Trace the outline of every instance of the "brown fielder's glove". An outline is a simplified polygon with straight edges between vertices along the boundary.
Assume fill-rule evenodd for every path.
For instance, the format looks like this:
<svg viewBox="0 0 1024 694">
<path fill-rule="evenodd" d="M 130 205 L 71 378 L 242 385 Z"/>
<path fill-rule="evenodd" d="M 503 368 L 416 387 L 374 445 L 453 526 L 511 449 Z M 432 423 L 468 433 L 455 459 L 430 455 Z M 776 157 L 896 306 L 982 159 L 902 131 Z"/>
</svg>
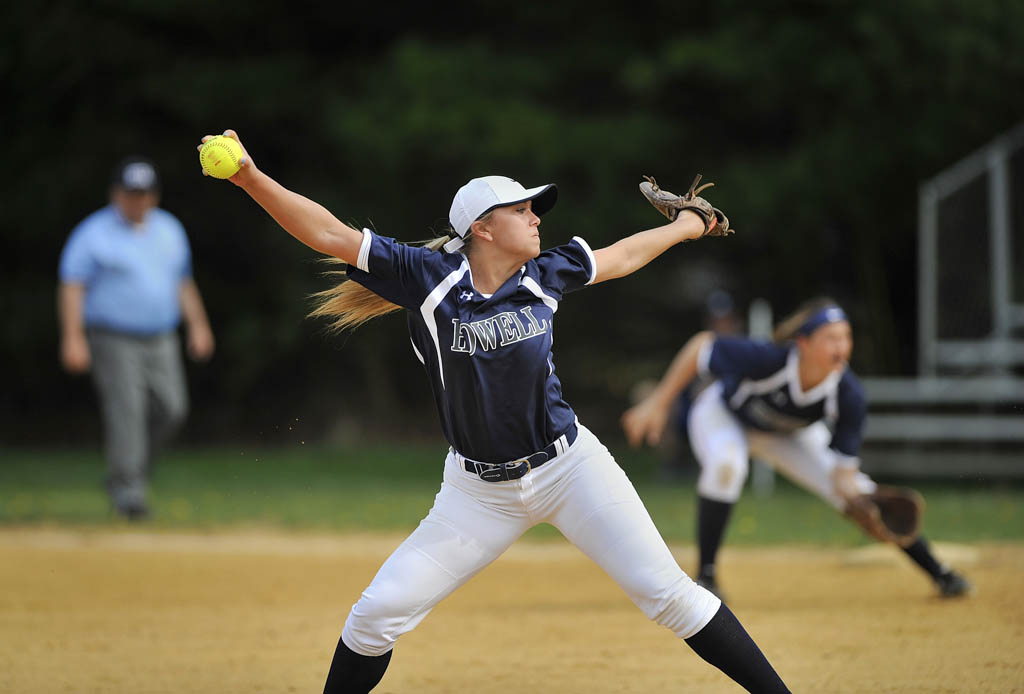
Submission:
<svg viewBox="0 0 1024 694">
<path fill-rule="evenodd" d="M 681 196 L 660 188 L 653 177 L 644 176 L 644 181 L 639 184 L 640 190 L 645 197 L 656 209 L 670 220 L 674 221 L 682 210 L 690 210 L 698 214 L 705 223 L 705 236 L 725 236 L 735 232 L 729 226 L 729 221 L 725 214 L 699 195 L 700 191 L 715 185 L 709 182 L 697 188 L 702 174 L 697 174 L 687 193 Z"/>
<path fill-rule="evenodd" d="M 847 502 L 845 514 L 873 537 L 881 541 L 893 543 L 902 547 L 908 546 L 914 542 L 918 535 L 925 504 L 922 496 L 916 491 L 910 488 L 888 487 L 880 486 L 874 493 L 857 496 Z"/>
</svg>

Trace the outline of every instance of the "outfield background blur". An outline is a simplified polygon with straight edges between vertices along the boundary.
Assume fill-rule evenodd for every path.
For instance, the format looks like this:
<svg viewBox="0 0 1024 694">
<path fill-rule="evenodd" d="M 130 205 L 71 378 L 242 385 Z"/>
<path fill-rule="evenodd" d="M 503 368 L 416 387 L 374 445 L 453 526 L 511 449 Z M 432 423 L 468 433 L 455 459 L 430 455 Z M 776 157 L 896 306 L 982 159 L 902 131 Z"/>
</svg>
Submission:
<svg viewBox="0 0 1024 694">
<path fill-rule="evenodd" d="M 545 246 L 582 234 L 596 247 L 659 221 L 635 190 L 641 174 L 655 174 L 666 187 L 681 190 L 698 170 L 719 186 L 708 193 L 739 229 L 738 235 L 675 248 L 639 275 L 573 295 L 560 313 L 555 359 L 567 398 L 596 432 L 613 439 L 634 382 L 658 375 L 684 339 L 703 326 L 706 302 L 713 289 L 728 290 L 741 313 L 759 296 L 783 313 L 811 294 L 831 293 L 849 308 L 857 337 L 853 366 L 860 375 L 910 375 L 917 368 L 917 185 L 1024 118 L 1024 5 L 1010 0 L 876 3 L 649 3 L 620 12 L 596 12 L 588 2 L 514 6 L 488 1 L 447 8 L 364 4 L 355 9 L 304 3 L 106 2 L 9 3 L 1 10 L 5 140 L 0 245 L 0 361 L 9 372 L 0 394 L 0 443 L 13 467 L 23 450 L 99 446 L 99 424 L 89 380 L 69 377 L 58 368 L 55 304 L 57 254 L 73 225 L 105 202 L 110 168 L 125 153 L 148 153 L 161 165 L 164 207 L 183 220 L 193 245 L 195 270 L 216 334 L 219 350 L 209 365 L 189 368 L 193 411 L 179 444 L 238 451 L 363 445 L 399 434 L 443 451 L 426 380 L 409 348 L 403 319 L 392 316 L 339 339 L 305 318 L 309 294 L 327 286 L 316 254 L 289 238 L 233 185 L 201 177 L 194 147 L 202 135 L 235 127 L 264 171 L 322 203 L 342 219 L 411 242 L 443 228 L 452 192 L 471 176 L 500 172 L 532 185 L 552 181 L 560 186 L 560 203 L 544 221 Z"/>
</svg>

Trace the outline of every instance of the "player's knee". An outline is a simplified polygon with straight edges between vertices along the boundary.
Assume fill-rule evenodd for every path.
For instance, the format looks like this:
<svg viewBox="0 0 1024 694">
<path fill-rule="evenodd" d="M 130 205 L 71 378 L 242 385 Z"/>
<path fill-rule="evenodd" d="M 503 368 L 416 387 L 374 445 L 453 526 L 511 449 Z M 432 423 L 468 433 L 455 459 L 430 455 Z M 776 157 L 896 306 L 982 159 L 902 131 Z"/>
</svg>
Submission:
<svg viewBox="0 0 1024 694">
<path fill-rule="evenodd" d="M 376 624 L 362 620 L 351 614 L 345 624 L 342 634 L 343 641 L 353 652 L 366 656 L 378 656 L 388 652 L 394 648 L 397 638 L 390 638 L 381 633 Z"/>
<path fill-rule="evenodd" d="M 682 572 L 680 578 L 656 601 L 651 604 L 650 611 L 644 610 L 652 620 L 670 630 L 680 638 L 688 638 L 703 628 L 719 608 L 721 601 L 709 591 L 699 586 Z"/>
<path fill-rule="evenodd" d="M 702 496 L 725 502 L 734 502 L 738 500 L 748 473 L 748 466 L 746 462 L 733 457 L 726 457 L 702 468 L 698 483 L 698 490 Z"/>
<path fill-rule="evenodd" d="M 422 619 L 422 615 L 416 614 L 415 606 L 408 605 L 397 590 L 391 590 L 392 586 L 384 582 L 375 584 L 366 590 L 350 612 L 343 631 L 343 640 L 350 649 L 362 655 L 373 656 L 380 655 L 392 649 L 397 641 L 399 636 L 412 628 Z"/>
<path fill-rule="evenodd" d="M 394 619 L 389 617 L 381 610 L 373 610 L 371 606 L 364 605 L 362 600 L 354 606 L 347 619 L 342 634 L 343 642 L 353 651 L 363 656 L 377 656 L 387 652 L 393 648 L 397 640 L 396 630 L 388 627 L 394 623 Z"/>
</svg>

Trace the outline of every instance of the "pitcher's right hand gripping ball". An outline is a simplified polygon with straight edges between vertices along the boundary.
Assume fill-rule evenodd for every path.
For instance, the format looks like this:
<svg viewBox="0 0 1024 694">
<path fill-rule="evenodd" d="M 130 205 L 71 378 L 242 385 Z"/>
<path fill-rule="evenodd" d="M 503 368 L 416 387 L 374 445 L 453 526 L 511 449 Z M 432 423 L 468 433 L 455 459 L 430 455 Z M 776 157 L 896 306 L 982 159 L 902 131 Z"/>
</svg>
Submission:
<svg viewBox="0 0 1024 694">
<path fill-rule="evenodd" d="M 670 220 L 674 221 L 682 210 L 690 210 L 699 215 L 704 222 L 705 228 L 704 236 L 725 236 L 736 232 L 729 227 L 729 221 L 725 214 L 698 195 L 706 188 L 714 186 L 714 183 L 706 183 L 698 188 L 697 185 L 701 178 L 701 174 L 697 174 L 687 193 L 681 196 L 659 187 L 654 177 L 644 176 L 644 181 L 639 184 L 641 192 L 656 209 Z"/>
<path fill-rule="evenodd" d="M 226 135 L 212 137 L 204 142 L 199 149 L 199 157 L 202 169 L 207 175 L 221 179 L 229 178 L 239 171 L 241 160 L 243 156 L 242 148 L 236 140 Z"/>
</svg>

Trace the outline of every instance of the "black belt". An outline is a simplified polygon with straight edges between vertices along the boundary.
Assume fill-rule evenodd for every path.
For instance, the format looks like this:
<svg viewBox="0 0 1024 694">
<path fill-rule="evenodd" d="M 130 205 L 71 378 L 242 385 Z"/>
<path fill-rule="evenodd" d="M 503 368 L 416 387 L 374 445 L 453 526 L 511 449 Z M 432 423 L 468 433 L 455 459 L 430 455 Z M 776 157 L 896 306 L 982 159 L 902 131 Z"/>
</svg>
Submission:
<svg viewBox="0 0 1024 694">
<path fill-rule="evenodd" d="M 465 470 L 480 477 L 480 479 L 489 482 L 511 481 L 523 477 L 532 469 L 537 468 L 564 452 L 574 443 L 578 433 L 578 427 L 574 422 L 565 433 L 542 450 L 521 458 L 508 462 L 494 464 L 474 461 L 462 456 Z"/>
</svg>

